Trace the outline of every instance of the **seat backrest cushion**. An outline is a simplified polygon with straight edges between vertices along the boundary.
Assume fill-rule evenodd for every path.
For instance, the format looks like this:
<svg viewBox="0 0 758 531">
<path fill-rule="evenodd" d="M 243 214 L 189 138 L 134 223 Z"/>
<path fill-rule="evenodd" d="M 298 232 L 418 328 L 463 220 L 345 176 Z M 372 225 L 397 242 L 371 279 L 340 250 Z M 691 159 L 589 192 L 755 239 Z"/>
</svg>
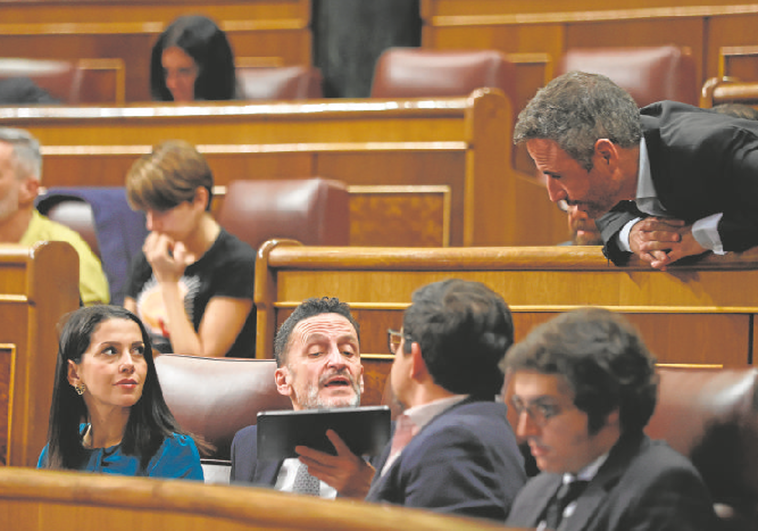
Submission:
<svg viewBox="0 0 758 531">
<path fill-rule="evenodd" d="M 236 71 L 243 99 L 256 100 L 291 100 L 314 99 L 323 98 L 322 77 L 319 69 L 313 67 L 299 66 L 286 66 L 282 67 L 238 67 Z"/>
<path fill-rule="evenodd" d="M 255 424 L 259 411 L 291 409 L 290 399 L 277 392 L 274 380 L 275 360 L 271 359 L 210 358 L 173 354 L 162 354 L 155 358 L 156 369 L 166 403 L 183 429 L 200 436 L 215 447 L 215 452 L 204 457 L 210 460 L 229 461 L 231 442 L 236 432 L 244 427 Z"/>
<path fill-rule="evenodd" d="M 0 63 L 0 79 L 15 78 L 27 78 L 40 88 L 47 92 L 52 98 L 65 104 L 74 104 L 79 103 L 79 96 L 81 81 L 81 73 L 75 64 L 69 61 L 16 58 L 1 58 Z"/>
<path fill-rule="evenodd" d="M 571 49 L 567 50 L 556 69 L 556 76 L 573 70 L 605 75 L 630 93 L 640 108 L 660 100 L 673 100 L 697 106 L 699 102 L 699 87 L 697 81 L 695 60 L 688 51 L 677 46 L 668 45 L 655 47 Z"/>
<path fill-rule="evenodd" d="M 429 50 L 417 48 L 390 48 L 381 55 L 376 65 L 372 85 L 371 96 L 379 98 L 440 97 L 466 96 L 477 88 L 492 87 L 501 89 L 511 102 L 515 101 L 515 66 L 503 53 L 496 50 Z"/>
<path fill-rule="evenodd" d="M 673 448 L 691 459 L 700 472 L 715 502 L 735 507 L 741 512 L 754 515 L 758 507 L 758 369 L 724 369 L 658 368 L 660 378 L 658 403 L 645 432 L 653 438 L 666 440 Z"/>
<path fill-rule="evenodd" d="M 319 178 L 304 179 L 258 180 L 238 180 L 230 183 L 216 218 L 221 226 L 256 249 L 267 240 L 274 238 L 294 239 L 306 245 L 319 245 L 340 246 L 349 244 L 349 199 L 347 187 L 342 182 Z"/>
</svg>

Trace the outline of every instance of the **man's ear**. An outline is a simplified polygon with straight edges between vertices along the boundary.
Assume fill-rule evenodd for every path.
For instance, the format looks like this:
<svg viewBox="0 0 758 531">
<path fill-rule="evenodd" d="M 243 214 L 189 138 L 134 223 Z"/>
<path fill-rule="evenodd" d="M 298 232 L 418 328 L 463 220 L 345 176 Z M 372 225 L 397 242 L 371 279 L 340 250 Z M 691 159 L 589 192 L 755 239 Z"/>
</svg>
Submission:
<svg viewBox="0 0 758 531">
<path fill-rule="evenodd" d="M 617 150 L 617 146 L 611 141 L 608 139 L 602 138 L 595 141 L 595 154 L 598 159 L 606 164 L 616 163 L 615 162 L 618 156 Z"/>
<path fill-rule="evenodd" d="M 205 210 L 208 204 L 209 198 L 209 192 L 206 188 L 201 186 L 196 189 L 194 198 L 193 203 Z"/>
<path fill-rule="evenodd" d="M 291 392 L 291 387 L 289 381 L 289 370 L 285 367 L 280 367 L 276 369 L 274 376 L 277 389 L 277 391 L 282 395 L 289 397 Z"/>
<path fill-rule="evenodd" d="M 429 375 L 427 366 L 423 358 L 421 349 L 419 343 L 413 342 L 411 346 L 411 353 L 409 354 L 411 357 L 411 379 L 421 382 Z"/>
<path fill-rule="evenodd" d="M 36 178 L 27 177 L 21 181 L 19 196 L 19 203 L 24 206 L 26 205 L 33 204 L 39 194 L 40 182 Z"/>
<path fill-rule="evenodd" d="M 364 368 L 362 364 L 361 363 L 360 370 L 359 382 L 361 394 L 365 393 L 364 392 Z"/>
<path fill-rule="evenodd" d="M 606 426 L 614 426 L 618 427 L 620 422 L 620 412 L 618 408 L 607 415 L 606 420 Z"/>
</svg>

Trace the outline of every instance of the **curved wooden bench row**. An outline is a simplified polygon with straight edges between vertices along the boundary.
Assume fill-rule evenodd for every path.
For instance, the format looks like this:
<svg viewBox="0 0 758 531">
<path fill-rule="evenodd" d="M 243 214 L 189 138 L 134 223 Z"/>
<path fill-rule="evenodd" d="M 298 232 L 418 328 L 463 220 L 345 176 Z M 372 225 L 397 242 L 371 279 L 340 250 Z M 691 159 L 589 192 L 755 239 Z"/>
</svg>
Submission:
<svg viewBox="0 0 758 531">
<path fill-rule="evenodd" d="M 126 67 L 126 102 L 150 101 L 149 84 L 150 51 L 159 34 L 178 16 L 192 13 L 203 14 L 213 18 L 227 34 L 236 57 L 256 58 L 257 63 L 272 66 L 294 65 L 311 66 L 312 37 L 310 28 L 311 0 L 165 0 L 157 3 L 131 0 L 74 0 L 63 2 L 55 0 L 32 1 L 3 1 L 3 16 L 0 22 L 0 46 L 4 56 L 75 61 L 83 57 L 97 59 L 121 59 Z"/>
<path fill-rule="evenodd" d="M 163 531 L 167 529 L 190 529 L 194 531 L 238 531 L 245 530 L 384 531 L 388 529 L 422 531 L 506 530 L 500 526 L 481 520 L 439 515 L 419 510 L 375 505 L 357 501 L 331 500 L 281 493 L 270 489 L 209 485 L 200 482 L 128 477 L 7 467 L 0 469 L 0 528 L 24 531 L 97 531 L 105 526 L 112 531 Z"/>
<path fill-rule="evenodd" d="M 551 245 L 567 239 L 566 217 L 549 201 L 542 183 L 511 167 L 511 107 L 500 90 L 477 90 L 468 97 L 429 99 L 401 99 L 311 100 L 299 103 L 217 104 L 131 106 L 115 108 L 80 107 L 0 108 L 0 117 L 5 125 L 26 128 L 40 139 L 45 160 L 45 186 L 123 186 L 125 175 L 136 158 L 167 138 L 180 138 L 195 144 L 207 157 L 219 187 L 238 179 L 300 178 L 314 176 L 341 180 L 351 188 L 351 245 L 443 246 L 448 245 Z"/>
<path fill-rule="evenodd" d="M 600 247 L 439 248 L 435 249 L 307 247 L 290 241 L 271 241 L 260 248 L 257 259 L 255 296 L 258 315 L 257 353 L 271 353 L 274 331 L 294 307 L 306 298 L 316 296 L 335 296 L 351 305 L 361 326 L 362 352 L 367 360 L 375 354 L 386 360 L 386 328 L 399 328 L 402 322 L 402 311 L 410 304 L 412 291 L 430 282 L 456 277 L 484 282 L 504 297 L 514 313 L 517 340 L 525 336 L 531 327 L 559 313 L 579 306 L 596 305 L 624 313 L 638 326 L 659 362 L 667 364 L 708 364 L 727 367 L 744 367 L 752 364 L 756 338 L 754 321 L 758 310 L 758 250 L 721 257 L 708 256 L 691 265 L 675 265 L 666 272 L 655 271 L 639 261 L 627 267 L 612 266 L 602 254 Z"/>
</svg>

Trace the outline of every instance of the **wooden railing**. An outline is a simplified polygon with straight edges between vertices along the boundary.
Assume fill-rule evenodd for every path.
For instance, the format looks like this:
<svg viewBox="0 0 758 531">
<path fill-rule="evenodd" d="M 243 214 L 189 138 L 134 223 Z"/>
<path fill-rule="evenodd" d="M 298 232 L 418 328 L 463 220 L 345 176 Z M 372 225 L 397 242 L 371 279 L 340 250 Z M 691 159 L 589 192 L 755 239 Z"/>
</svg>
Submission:
<svg viewBox="0 0 758 531">
<path fill-rule="evenodd" d="M 81 58 L 96 59 L 122 59 L 125 65 L 126 78 L 126 102 L 149 101 L 149 66 L 151 49 L 159 34 L 179 15 L 202 14 L 213 18 L 227 34 L 236 57 L 255 58 L 272 65 L 311 65 L 312 36 L 310 26 L 311 0 L 162 0 L 158 3 L 139 0 L 3 0 L 0 24 L 0 48 L 4 57 L 15 57 L 76 60 Z"/>
<path fill-rule="evenodd" d="M 400 329 L 403 310 L 409 306 L 413 291 L 427 283 L 453 277 L 481 281 L 502 295 L 513 311 L 517 340 L 524 337 L 532 327 L 564 311 L 581 306 L 601 306 L 623 313 L 637 326 L 660 364 L 688 364 L 740 367 L 752 365 L 755 346 L 755 316 L 758 312 L 758 251 L 720 257 L 710 256 L 691 266 L 673 266 L 663 273 L 641 263 L 619 268 L 607 262 L 599 247 L 450 248 L 444 249 L 308 247 L 286 242 L 268 242 L 261 247 L 257 260 L 255 294 L 258 319 L 257 353 L 261 357 L 271 357 L 275 329 L 300 302 L 309 297 L 334 296 L 350 304 L 361 327 L 361 352 L 372 382 L 366 384 L 370 402 L 380 398 L 389 361 L 386 343 L 386 328 Z"/>
<path fill-rule="evenodd" d="M 78 277 L 78 257 L 72 246 L 62 242 L 43 242 L 30 248 L 14 245 L 0 245 L 0 464 L 34 466 L 47 437 L 47 430 L 57 351 L 57 324 L 63 315 L 76 309 L 79 304 Z"/>
<path fill-rule="evenodd" d="M 38 470 L 11 467 L 0 469 L 0 525 L 4 529 L 17 529 L 25 531 L 94 531 L 102 528 L 105 522 L 109 531 L 157 531 L 190 529 L 194 531 L 239 531 L 246 530 L 383 531 L 388 529 L 422 531 L 507 530 L 500 525 L 483 520 L 442 515 L 416 509 L 376 505 L 358 501 L 330 500 L 278 492 L 271 489 L 203 484 L 197 481 L 163 480 L 85 473 Z"/>
<path fill-rule="evenodd" d="M 140 154 L 150 152 L 151 146 L 169 138 L 181 138 L 194 144 L 206 155 L 218 186 L 239 178 L 262 179 L 319 176 L 341 180 L 350 186 L 355 201 L 351 201 L 351 245 L 474 245 L 550 245 L 567 239 L 566 217 L 548 199 L 544 186 L 531 176 L 511 168 L 511 108 L 500 91 L 484 89 L 460 98 L 391 100 L 311 100 L 301 103 L 130 106 L 117 108 L 0 108 L 3 125 L 25 128 L 40 139 L 45 160 L 45 186 L 122 186 L 128 169 Z"/>
</svg>

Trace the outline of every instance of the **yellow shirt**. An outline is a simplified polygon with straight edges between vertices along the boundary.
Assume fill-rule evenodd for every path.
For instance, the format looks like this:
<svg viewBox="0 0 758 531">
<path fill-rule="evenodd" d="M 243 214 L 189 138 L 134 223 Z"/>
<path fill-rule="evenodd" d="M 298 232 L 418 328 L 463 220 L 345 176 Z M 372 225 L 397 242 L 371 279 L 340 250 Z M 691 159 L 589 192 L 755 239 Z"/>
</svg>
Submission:
<svg viewBox="0 0 758 531">
<path fill-rule="evenodd" d="M 108 303 L 110 299 L 108 283 L 100 262 L 88 245 L 77 232 L 59 223 L 53 221 L 43 216 L 34 210 L 29 226 L 19 243 L 23 245 L 29 246 L 40 241 L 62 241 L 67 242 L 73 246 L 79 257 L 79 289 L 82 301 L 86 305 L 101 303 Z"/>
</svg>

